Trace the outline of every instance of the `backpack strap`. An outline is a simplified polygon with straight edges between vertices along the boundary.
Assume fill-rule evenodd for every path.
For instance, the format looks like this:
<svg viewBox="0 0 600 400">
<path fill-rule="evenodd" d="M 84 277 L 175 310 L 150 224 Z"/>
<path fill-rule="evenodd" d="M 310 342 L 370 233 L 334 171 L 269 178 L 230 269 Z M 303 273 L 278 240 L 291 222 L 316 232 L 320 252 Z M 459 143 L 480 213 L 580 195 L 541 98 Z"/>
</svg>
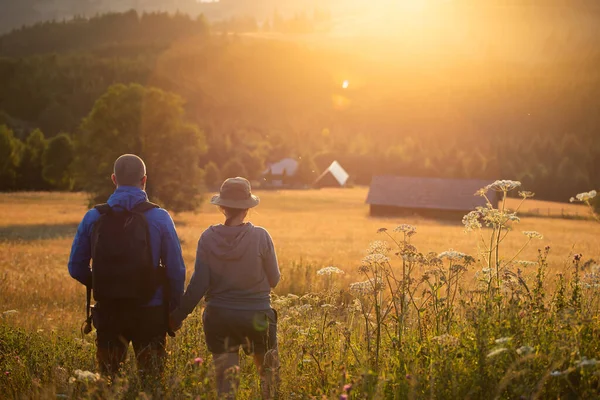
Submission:
<svg viewBox="0 0 600 400">
<path fill-rule="evenodd" d="M 167 332 L 170 337 L 175 337 L 175 333 L 171 330 L 169 326 L 170 304 L 170 299 L 171 295 L 170 286 L 165 267 L 162 261 L 159 261 L 158 272 L 159 281 L 162 287 L 163 300 L 164 314 L 164 323 L 167 328 Z M 130 212 L 137 213 L 144 213 L 152 209 L 160 208 L 160 206 L 149 201 L 145 201 L 135 206 Z"/>
<path fill-rule="evenodd" d="M 147 211 L 152 210 L 150 209 L 160 208 L 160 206 L 156 204 L 146 201 L 144 202 L 140 203 L 134 207 L 131 211 L 131 212 L 138 213 L 144 213 Z"/>
<path fill-rule="evenodd" d="M 95 206 L 94 208 L 102 215 L 104 215 L 109 213 L 112 211 L 112 207 L 109 204 L 105 203 L 104 204 L 100 204 Z"/>
<path fill-rule="evenodd" d="M 89 334 L 92 330 L 91 302 L 92 292 L 92 286 L 86 286 L 86 319 L 82 327 L 81 332 L 82 330 L 82 335 Z M 104 203 L 95 206 L 94 208 L 102 215 L 106 215 L 112 212 L 112 207 L 108 203 Z"/>
</svg>

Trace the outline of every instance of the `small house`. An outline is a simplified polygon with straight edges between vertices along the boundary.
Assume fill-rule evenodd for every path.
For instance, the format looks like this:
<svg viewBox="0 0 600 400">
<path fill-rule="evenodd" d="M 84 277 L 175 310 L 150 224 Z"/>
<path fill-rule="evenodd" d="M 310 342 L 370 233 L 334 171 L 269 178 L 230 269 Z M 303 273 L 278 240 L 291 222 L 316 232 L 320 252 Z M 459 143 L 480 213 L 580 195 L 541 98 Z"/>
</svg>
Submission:
<svg viewBox="0 0 600 400">
<path fill-rule="evenodd" d="M 367 201 L 370 206 L 370 215 L 375 216 L 391 216 L 414 215 L 440 219 L 461 220 L 464 215 L 478 206 L 484 206 L 488 203 L 485 198 L 474 194 L 480 189 L 493 182 L 484 180 L 462 179 L 424 178 L 387 176 L 377 176 L 372 179 Z M 498 197 L 496 192 L 490 191 L 487 196 L 494 207 L 498 207 Z"/>
<path fill-rule="evenodd" d="M 337 188 L 344 187 L 347 183 L 349 179 L 349 175 L 337 161 L 333 161 L 331 165 L 316 179 L 313 186 L 317 188 Z"/>
<path fill-rule="evenodd" d="M 296 159 L 290 158 L 285 158 L 277 162 L 269 165 L 267 169 L 263 172 L 262 179 L 263 184 L 268 187 L 283 187 L 289 185 L 290 178 L 294 176 L 298 169 L 299 163 Z"/>
</svg>

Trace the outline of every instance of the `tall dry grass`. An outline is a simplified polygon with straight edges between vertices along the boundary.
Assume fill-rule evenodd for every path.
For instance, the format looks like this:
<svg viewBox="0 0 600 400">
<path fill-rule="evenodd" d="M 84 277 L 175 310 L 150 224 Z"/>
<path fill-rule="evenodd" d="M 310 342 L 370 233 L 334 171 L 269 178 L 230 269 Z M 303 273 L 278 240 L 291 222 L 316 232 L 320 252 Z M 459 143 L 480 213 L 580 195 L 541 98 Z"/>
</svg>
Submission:
<svg viewBox="0 0 600 400">
<path fill-rule="evenodd" d="M 429 367 L 422 364 L 432 337 L 411 325 L 402 348 L 391 336 L 380 336 L 383 359 L 375 366 L 371 362 L 371 342 L 366 343 L 363 317 L 356 309 L 348 311 L 355 297 L 348 291 L 349 283 L 364 280 L 359 268 L 371 241 L 383 238 L 376 232 L 383 227 L 392 228 L 402 222 L 417 226 L 418 233 L 410 242 L 424 254 L 452 249 L 472 255 L 475 259 L 461 278 L 461 291 L 476 289 L 475 272 L 481 269 L 476 237 L 465 232 L 461 224 L 442 223 L 418 218 L 370 218 L 365 203 L 366 189 L 344 190 L 261 192 L 262 204 L 250 216 L 251 221 L 268 229 L 276 242 L 283 278 L 276 291 L 281 309 L 280 335 L 283 355 L 285 398 L 308 398 L 312 396 L 338 396 L 344 383 L 352 382 L 362 388 L 353 392 L 355 397 L 418 398 L 462 396 L 469 391 L 452 379 L 463 379 L 471 385 L 484 385 L 475 376 L 475 351 L 493 351 L 494 345 L 486 342 L 503 333 L 520 332 L 519 346 L 534 346 L 532 336 L 545 335 L 535 351 L 542 354 L 554 346 L 573 346 L 568 318 L 591 336 L 598 328 L 596 322 L 589 323 L 578 317 L 559 317 L 548 313 L 565 332 L 534 324 L 537 330 L 515 325 L 522 310 L 507 312 L 502 319 L 480 316 L 483 331 L 474 328 L 466 314 L 448 330 L 453 342 L 458 338 L 464 351 L 452 353 L 455 359 L 442 362 L 443 350 Z M 0 388 L 10 397 L 53 397 L 57 394 L 73 397 L 115 396 L 114 388 L 68 385 L 75 368 L 94 370 L 92 337 L 81 338 L 79 330 L 84 317 L 84 288 L 68 276 L 66 264 L 73 234 L 86 209 L 86 198 L 79 194 L 18 193 L 0 195 L 0 367 L 7 374 L 0 378 Z M 535 269 L 523 271 L 532 281 L 541 280 L 547 293 L 553 293 L 545 301 L 554 301 L 561 290 L 569 295 L 570 284 L 561 284 L 557 276 L 562 273 L 568 281 L 573 275 L 573 254 L 582 252 L 584 259 L 600 259 L 599 226 L 592 221 L 524 217 L 503 244 L 503 254 L 515 254 L 527 239 L 519 232 L 536 230 L 545 236 L 520 254 L 519 259 L 537 261 L 539 248 L 551 247 L 542 276 Z M 198 309 L 177 338 L 169 343 L 171 359 L 168 371 L 169 386 L 173 389 L 164 396 L 216 398 L 211 389 L 211 373 L 207 363 L 200 367 L 189 362 L 197 357 L 210 359 L 203 344 Z M 185 213 L 174 216 L 190 278 L 197 239 L 203 229 L 224 219 L 215 208 L 206 205 L 197 213 Z M 529 370 L 531 384 L 541 384 L 550 368 L 571 368 L 561 353 L 552 353 L 547 362 L 536 358 L 536 367 Z M 499 398 L 512 398 L 500 389 L 516 367 L 504 359 L 500 366 L 490 364 L 483 373 L 489 380 L 493 370 L 500 374 L 490 387 L 499 392 Z M 258 393 L 251 363 L 247 359 L 242 366 L 241 398 L 256 398 Z M 579 337 L 578 362 L 600 351 L 600 343 Z M 317 270 L 331 264 L 347 272 L 328 279 L 316 274 Z M 135 384 L 124 382 L 120 389 L 125 397 L 136 397 Z M 416 280 L 424 273 L 422 264 L 412 271 Z M 401 263 L 394 262 L 388 267 L 397 273 L 402 270 Z M 593 389 L 593 381 L 586 381 L 585 394 Z M 435 379 L 450 379 L 449 384 L 434 384 Z M 595 305 L 586 303 L 586 319 Z M 483 341 L 479 348 L 463 340 Z M 383 326 L 378 319 L 374 325 L 392 328 L 389 319 Z M 460 302 L 468 300 L 467 292 L 461 292 Z M 481 398 L 481 392 L 474 392 L 470 398 Z M 327 310 L 321 306 L 330 303 L 334 308 Z M 367 327 L 375 322 L 367 315 Z M 469 334 L 461 339 L 460 329 Z M 427 347 L 419 341 L 427 337 Z M 283 297 L 290 293 L 300 296 Z M 486 338 L 470 337 L 481 334 Z"/>
</svg>

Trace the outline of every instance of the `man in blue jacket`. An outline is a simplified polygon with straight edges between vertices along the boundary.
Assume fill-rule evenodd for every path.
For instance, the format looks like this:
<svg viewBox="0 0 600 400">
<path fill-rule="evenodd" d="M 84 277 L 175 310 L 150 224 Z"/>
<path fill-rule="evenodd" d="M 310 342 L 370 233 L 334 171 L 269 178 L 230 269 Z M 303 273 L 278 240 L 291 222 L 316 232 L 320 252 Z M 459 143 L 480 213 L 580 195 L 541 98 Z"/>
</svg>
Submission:
<svg viewBox="0 0 600 400">
<path fill-rule="evenodd" d="M 162 372 L 164 366 L 166 335 L 168 328 L 166 315 L 178 306 L 183 293 L 185 278 L 185 268 L 180 245 L 173 221 L 167 211 L 149 203 L 145 189 L 147 178 L 145 165 L 142 159 L 135 155 L 127 154 L 116 159 L 112 180 L 117 188 L 108 200 L 107 205 L 89 210 L 79 226 L 73 242 L 68 267 L 71 276 L 89 288 L 94 287 L 94 296 L 98 303 L 92 308 L 92 319 L 97 331 L 97 360 L 102 373 L 112 377 L 118 372 L 120 364 L 125 361 L 128 345 L 132 342 L 136 356 L 139 371 L 142 376 L 149 374 L 153 376 Z M 97 282 L 93 282 L 90 261 L 93 257 L 93 247 L 99 247 L 94 240 L 98 240 L 93 228 L 103 215 L 102 210 L 123 215 L 126 211 L 133 212 L 148 204 L 152 206 L 141 208 L 147 224 L 149 251 L 153 264 L 149 270 L 165 267 L 166 282 L 150 289 L 151 300 L 145 304 L 127 305 L 98 299 Z M 112 285 L 118 290 L 118 279 L 105 279 L 103 285 Z M 93 280 L 97 280 L 96 273 Z M 100 263 L 94 260 L 95 265 Z"/>
</svg>

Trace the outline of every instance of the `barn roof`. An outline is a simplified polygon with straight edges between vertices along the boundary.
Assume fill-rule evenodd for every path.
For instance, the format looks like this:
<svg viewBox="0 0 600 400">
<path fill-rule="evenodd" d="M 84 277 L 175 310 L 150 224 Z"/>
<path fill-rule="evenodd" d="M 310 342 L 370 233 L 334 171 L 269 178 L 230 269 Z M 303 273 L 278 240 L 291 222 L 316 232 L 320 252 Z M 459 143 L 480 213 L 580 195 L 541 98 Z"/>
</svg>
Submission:
<svg viewBox="0 0 600 400">
<path fill-rule="evenodd" d="M 333 161 L 331 165 L 316 179 L 315 183 L 317 183 L 323 179 L 323 178 L 329 174 L 331 174 L 340 186 L 344 186 L 347 182 L 349 178 L 349 175 L 337 161 Z"/>
<path fill-rule="evenodd" d="M 295 175 L 299 165 L 298 161 L 292 158 L 285 158 L 275 163 L 270 164 L 268 168 L 263 172 L 268 175 L 269 171 L 274 175 L 283 175 L 285 169 L 286 175 L 291 176 Z"/>
<path fill-rule="evenodd" d="M 375 176 L 372 180 L 366 204 L 385 206 L 394 206 L 404 208 L 449 210 L 458 211 L 469 211 L 478 206 L 486 206 L 486 199 L 473 194 L 493 181 L 460 179 L 424 178 L 385 176 Z M 496 206 L 497 199 L 496 192 L 489 191 L 488 196 L 491 202 Z"/>
</svg>

